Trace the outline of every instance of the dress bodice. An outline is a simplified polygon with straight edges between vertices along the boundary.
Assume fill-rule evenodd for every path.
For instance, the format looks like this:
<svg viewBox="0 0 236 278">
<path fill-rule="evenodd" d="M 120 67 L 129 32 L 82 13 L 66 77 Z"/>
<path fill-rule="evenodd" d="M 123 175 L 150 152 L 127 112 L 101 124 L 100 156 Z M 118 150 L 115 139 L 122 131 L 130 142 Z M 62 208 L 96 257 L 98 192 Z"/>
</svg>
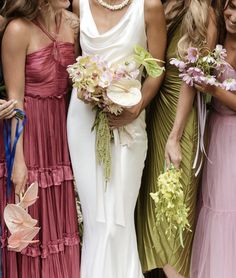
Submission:
<svg viewBox="0 0 236 278">
<path fill-rule="evenodd" d="M 93 17 L 90 7 L 89 0 L 80 0 L 80 40 L 82 52 L 83 55 L 91 55 L 96 54 L 98 55 L 110 63 L 114 63 L 123 59 L 129 56 L 133 53 L 133 49 L 135 45 L 139 45 L 145 48 L 147 47 L 147 41 L 145 29 L 144 8 L 144 0 L 133 0 L 128 9 L 124 15 L 116 25 L 106 32 L 101 34 L 99 32 Z"/>
<path fill-rule="evenodd" d="M 66 70 L 68 65 L 73 64 L 75 61 L 74 44 L 67 42 L 58 42 L 39 25 L 39 28 L 50 38 L 52 42 L 45 47 L 32 53 L 27 55 L 26 59 L 25 72 L 25 96 L 40 97 L 49 97 L 58 96 L 62 95 L 66 93 L 68 88 L 68 74 Z"/>
<path fill-rule="evenodd" d="M 236 115 L 236 111 L 234 111 L 225 105 L 215 98 L 213 97 L 212 103 L 214 110 L 221 114 L 226 115 Z M 227 79 L 236 79 L 236 72 L 235 70 L 230 64 L 226 63 L 224 72 L 222 74 L 220 78 L 221 83 L 222 82 Z"/>
</svg>

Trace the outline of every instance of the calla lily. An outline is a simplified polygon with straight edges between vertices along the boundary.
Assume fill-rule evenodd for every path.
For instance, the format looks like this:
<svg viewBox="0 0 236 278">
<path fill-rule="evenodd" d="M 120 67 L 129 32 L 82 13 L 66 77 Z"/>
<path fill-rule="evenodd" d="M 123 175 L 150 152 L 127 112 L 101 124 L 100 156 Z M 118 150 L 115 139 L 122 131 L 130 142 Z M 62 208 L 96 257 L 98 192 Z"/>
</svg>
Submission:
<svg viewBox="0 0 236 278">
<path fill-rule="evenodd" d="M 25 193 L 22 198 L 18 206 L 20 206 L 25 209 L 34 204 L 38 198 L 38 184 L 39 183 L 35 182 L 30 185 Z"/>
<path fill-rule="evenodd" d="M 23 230 L 26 228 L 33 227 L 37 224 L 37 220 L 33 219 L 22 207 L 15 204 L 8 204 L 4 210 L 4 219 L 6 224 L 8 228 L 11 233 L 12 234 L 19 231 Z"/>
<path fill-rule="evenodd" d="M 107 97 L 114 103 L 119 105 L 123 107 L 130 107 L 135 105 L 139 103 L 142 97 L 141 90 L 141 83 L 137 80 L 122 79 L 114 82 L 108 87 L 107 92 Z"/>
<path fill-rule="evenodd" d="M 25 248 L 31 243 L 36 243 L 39 241 L 37 240 L 33 240 L 33 239 L 37 234 L 39 232 L 40 228 L 36 227 L 31 227 L 27 228 L 23 229 L 25 230 L 18 231 L 12 234 L 8 239 L 8 249 L 11 251 L 20 252 Z"/>
<path fill-rule="evenodd" d="M 149 76 L 155 78 L 161 75 L 165 69 L 164 67 L 159 66 L 157 62 L 163 63 L 165 62 L 155 58 L 152 57 L 152 56 L 147 50 L 142 47 L 138 45 L 137 44 L 134 48 L 135 55 L 134 56 L 134 60 L 141 65 L 143 65 L 145 68 Z"/>
</svg>

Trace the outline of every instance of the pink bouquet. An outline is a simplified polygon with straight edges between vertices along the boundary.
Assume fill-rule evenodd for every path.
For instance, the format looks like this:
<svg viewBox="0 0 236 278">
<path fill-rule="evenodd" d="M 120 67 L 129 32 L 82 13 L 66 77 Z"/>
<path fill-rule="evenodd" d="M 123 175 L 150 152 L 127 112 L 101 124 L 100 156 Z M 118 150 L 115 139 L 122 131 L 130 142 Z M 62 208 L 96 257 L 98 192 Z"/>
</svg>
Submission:
<svg viewBox="0 0 236 278">
<path fill-rule="evenodd" d="M 153 58 L 146 50 L 139 46 L 135 46 L 133 55 L 125 60 L 115 64 L 109 64 L 109 62 L 96 55 L 90 56 L 80 56 L 76 59 L 76 63 L 68 67 L 68 72 L 73 83 L 73 87 L 77 89 L 78 98 L 85 102 L 86 104 L 90 104 L 92 108 L 96 110 L 96 118 L 92 130 L 96 128 L 96 153 L 98 162 L 103 164 L 105 180 L 108 181 L 111 174 L 111 147 L 110 143 L 112 138 L 111 132 L 109 128 L 107 117 L 107 113 L 111 113 L 117 115 L 121 114 L 124 108 L 128 108 L 138 104 L 141 100 L 142 96 L 141 91 L 141 82 L 137 79 L 140 74 L 140 67 L 144 66 L 148 74 L 153 77 L 160 76 L 165 69 L 157 64 L 158 60 Z"/>
<path fill-rule="evenodd" d="M 179 76 L 184 82 L 190 86 L 194 86 L 194 82 L 199 82 L 205 84 L 218 86 L 228 90 L 236 91 L 236 79 L 227 79 L 222 82 L 220 82 L 218 78 L 224 71 L 226 62 L 225 59 L 227 56 L 226 50 L 224 49 L 222 45 L 217 45 L 213 51 L 210 51 L 207 49 L 200 50 L 191 46 L 187 51 L 187 55 L 185 60 L 176 59 L 176 58 L 171 59 L 170 63 L 178 68 L 180 72 Z"/>
</svg>

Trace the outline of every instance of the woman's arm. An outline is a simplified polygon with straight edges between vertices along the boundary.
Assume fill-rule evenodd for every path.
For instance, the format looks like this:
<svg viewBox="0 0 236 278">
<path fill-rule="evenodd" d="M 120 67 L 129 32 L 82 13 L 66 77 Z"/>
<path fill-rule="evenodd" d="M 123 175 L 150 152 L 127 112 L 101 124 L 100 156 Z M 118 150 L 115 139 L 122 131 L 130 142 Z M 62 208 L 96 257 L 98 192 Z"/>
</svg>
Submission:
<svg viewBox="0 0 236 278">
<path fill-rule="evenodd" d="M 169 168 L 171 161 L 175 167 L 178 168 L 182 159 L 180 144 L 180 141 L 189 115 L 192 109 L 196 93 L 196 89 L 189 86 L 183 83 L 181 87 L 177 108 L 176 116 L 172 130 L 169 136 L 166 144 L 165 153 L 165 157 L 167 164 Z M 212 8 L 210 8 L 209 13 L 209 18 L 207 34 L 207 44 L 210 49 L 212 49 L 215 47 L 217 40 L 217 35 L 216 20 L 214 12 Z"/>
<path fill-rule="evenodd" d="M 164 10 L 160 0 L 150 0 L 145 2 L 145 14 L 146 28 L 148 48 L 149 52 L 151 53 L 153 57 L 164 61 L 165 57 L 166 46 L 167 40 L 167 35 L 165 19 Z M 157 93 L 161 85 L 164 75 L 163 74 L 157 78 L 147 77 L 143 85 L 142 90 L 143 99 L 142 104 L 142 109 L 146 107 L 151 101 Z"/>
<path fill-rule="evenodd" d="M 18 19 L 10 22 L 5 31 L 2 42 L 2 58 L 3 70 L 6 88 L 8 94 L 9 100 L 13 99 L 17 101 L 16 108 L 23 110 L 24 108 L 25 70 L 25 63 L 26 55 L 29 43 L 30 35 L 28 26 L 28 22 Z M 23 134 L 19 140 L 17 145 L 14 164 L 12 176 L 12 180 L 16 187 L 16 192 L 17 194 L 22 191 L 27 181 L 27 170 L 24 158 L 23 147 Z M 12 124 L 12 134 L 15 134 L 16 121 L 17 120 L 13 119 Z"/>
<path fill-rule="evenodd" d="M 180 143 L 179 143 L 181 138 L 189 115 L 192 109 L 194 100 L 196 94 L 196 90 L 192 87 L 188 86 L 186 83 L 182 83 L 177 108 L 174 124 L 171 132 L 169 136 L 166 144 L 165 153 L 165 158 L 167 165 L 169 168 L 171 161 L 175 167 L 178 168 L 182 159 L 181 152 Z"/>
<path fill-rule="evenodd" d="M 72 9 L 73 13 L 75 13 L 79 18 L 80 13 L 79 6 L 79 0 L 73 0 L 72 3 Z"/>
<path fill-rule="evenodd" d="M 164 60 L 166 45 L 167 38 L 166 33 L 166 28 L 164 12 L 163 7 L 160 0 L 145 0 L 145 18 L 148 50 L 152 55 L 155 59 Z M 141 112 L 151 101 L 157 93 L 163 80 L 164 74 L 156 78 L 148 77 L 145 79 L 142 89 L 142 101 L 135 106 L 129 109 L 125 109 L 120 116 L 109 115 L 109 123 L 112 128 L 120 127 L 130 123 L 131 122 L 136 119 Z"/>
</svg>

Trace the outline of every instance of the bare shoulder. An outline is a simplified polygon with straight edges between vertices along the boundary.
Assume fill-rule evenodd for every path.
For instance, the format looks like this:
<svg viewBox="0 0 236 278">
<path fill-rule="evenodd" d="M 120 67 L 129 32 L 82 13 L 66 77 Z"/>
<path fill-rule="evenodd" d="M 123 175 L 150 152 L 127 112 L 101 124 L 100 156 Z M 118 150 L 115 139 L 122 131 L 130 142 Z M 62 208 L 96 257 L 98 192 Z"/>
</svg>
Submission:
<svg viewBox="0 0 236 278">
<path fill-rule="evenodd" d="M 14 45 L 22 45 L 22 47 L 29 44 L 31 36 L 32 27 L 32 23 L 28 20 L 20 18 L 16 19 L 15 19 L 9 22 L 6 28 L 3 37 L 3 45 L 4 43 L 4 42 L 9 43 L 15 42 L 14 43 Z"/>
<path fill-rule="evenodd" d="M 31 32 L 31 22 L 25 19 L 19 18 L 17 19 L 15 19 L 9 22 L 6 28 L 4 35 L 10 35 L 14 37 L 22 36 L 27 35 Z"/>
<path fill-rule="evenodd" d="M 163 8 L 161 1 L 162 0 L 145 0 L 144 3 L 145 8 L 145 12 L 155 12 L 159 10 L 160 12 Z"/>
<path fill-rule="evenodd" d="M 76 36 L 79 32 L 79 29 L 80 23 L 79 19 L 77 15 L 69 11 L 65 11 L 64 16 L 65 14 L 65 20 L 66 22 L 73 31 Z"/>
<path fill-rule="evenodd" d="M 144 0 L 144 6 L 145 20 L 147 24 L 151 22 L 156 21 L 156 19 L 160 17 L 161 14 L 163 18 L 164 12 L 163 6 L 160 0 Z"/>
</svg>

